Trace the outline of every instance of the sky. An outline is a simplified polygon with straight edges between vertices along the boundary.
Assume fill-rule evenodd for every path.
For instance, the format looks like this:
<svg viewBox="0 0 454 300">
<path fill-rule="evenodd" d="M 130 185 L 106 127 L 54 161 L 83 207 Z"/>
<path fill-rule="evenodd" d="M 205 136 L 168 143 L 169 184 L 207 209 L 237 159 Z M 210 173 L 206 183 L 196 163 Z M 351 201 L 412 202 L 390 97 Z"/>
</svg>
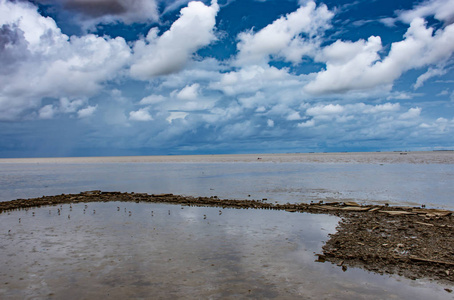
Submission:
<svg viewBox="0 0 454 300">
<path fill-rule="evenodd" d="M 454 0 L 403 1 L 385 0 L 300 1 L 296 0 L 215 0 L 203 1 L 165 0 L 0 0 L 0 157 L 45 157 L 256 153 L 433 150 L 454 149 Z"/>
</svg>

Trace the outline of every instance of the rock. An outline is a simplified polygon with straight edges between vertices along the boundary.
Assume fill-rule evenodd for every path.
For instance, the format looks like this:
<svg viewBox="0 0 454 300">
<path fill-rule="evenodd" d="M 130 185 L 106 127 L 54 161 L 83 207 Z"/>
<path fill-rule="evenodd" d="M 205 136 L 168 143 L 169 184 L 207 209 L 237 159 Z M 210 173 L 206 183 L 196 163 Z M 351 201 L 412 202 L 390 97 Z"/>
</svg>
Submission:
<svg viewBox="0 0 454 300">
<path fill-rule="evenodd" d="M 369 212 L 372 212 L 380 210 L 382 207 L 373 207 L 369 209 Z"/>
<path fill-rule="evenodd" d="M 169 197 L 174 195 L 170 193 L 164 193 L 162 194 L 153 194 L 150 196 L 155 197 L 159 197 L 157 198 L 164 197 Z"/>
<path fill-rule="evenodd" d="M 318 255 L 318 260 L 317 258 L 316 262 L 320 262 L 324 263 L 326 260 L 326 256 L 322 254 L 316 254 L 317 257 Z"/>
<path fill-rule="evenodd" d="M 370 207 L 351 206 L 348 206 L 340 208 L 341 210 L 350 211 L 366 211 L 370 210 Z"/>
<path fill-rule="evenodd" d="M 91 190 L 93 191 L 89 191 L 81 192 L 82 195 L 100 195 L 101 193 L 101 191 L 99 190 Z"/>
<path fill-rule="evenodd" d="M 417 214 L 415 212 L 401 211 L 385 211 L 381 210 L 378 212 L 382 213 L 386 213 L 390 215 L 413 215 Z"/>
<path fill-rule="evenodd" d="M 427 226 L 435 226 L 433 224 L 421 222 L 416 221 L 413 223 Z"/>
<path fill-rule="evenodd" d="M 349 206 L 359 206 L 361 205 L 357 203 L 352 201 L 348 201 L 350 202 L 345 202 L 344 205 Z"/>
</svg>

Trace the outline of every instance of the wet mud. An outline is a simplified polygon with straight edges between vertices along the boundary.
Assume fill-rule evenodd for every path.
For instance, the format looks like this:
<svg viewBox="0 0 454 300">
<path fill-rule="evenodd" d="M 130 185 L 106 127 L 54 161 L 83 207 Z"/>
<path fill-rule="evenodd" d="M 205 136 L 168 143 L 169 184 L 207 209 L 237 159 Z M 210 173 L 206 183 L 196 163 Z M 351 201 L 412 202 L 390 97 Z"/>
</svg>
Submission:
<svg viewBox="0 0 454 300">
<path fill-rule="evenodd" d="M 161 203 L 194 206 L 220 207 L 224 208 L 284 210 L 290 212 L 301 212 L 336 215 L 342 219 L 337 228 L 337 233 L 330 235 L 329 239 L 323 247 L 323 252 L 317 255 L 319 262 L 330 262 L 345 270 L 349 267 L 360 267 L 370 271 L 382 274 L 397 274 L 411 279 L 428 278 L 450 284 L 454 282 L 454 218 L 452 211 L 417 207 L 396 207 L 372 205 L 360 205 L 354 202 L 347 202 L 282 204 L 270 203 L 267 199 L 257 200 L 237 200 L 219 199 L 215 196 L 209 197 L 194 197 L 169 194 L 149 194 L 89 191 L 78 194 L 65 194 L 54 196 L 44 196 L 40 198 L 22 199 L 0 202 L 0 213 L 37 207 L 76 203 L 101 202 L 117 201 L 122 202 L 139 202 Z"/>
</svg>

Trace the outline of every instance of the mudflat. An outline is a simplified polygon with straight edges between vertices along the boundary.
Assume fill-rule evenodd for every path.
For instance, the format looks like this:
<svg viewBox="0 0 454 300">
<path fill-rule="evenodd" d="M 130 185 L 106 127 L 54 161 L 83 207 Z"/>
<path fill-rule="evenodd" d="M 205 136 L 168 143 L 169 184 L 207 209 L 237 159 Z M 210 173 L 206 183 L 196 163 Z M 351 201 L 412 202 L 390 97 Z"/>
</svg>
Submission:
<svg viewBox="0 0 454 300">
<path fill-rule="evenodd" d="M 428 278 L 449 284 L 454 283 L 454 219 L 453 212 L 448 210 L 430 209 L 419 207 L 407 207 L 371 205 L 363 205 L 353 202 L 347 202 L 282 204 L 270 203 L 265 199 L 259 200 L 239 200 L 219 199 L 215 196 L 209 197 L 192 197 L 169 194 L 159 194 L 104 192 L 96 190 L 84 192 L 77 194 L 66 194 L 29 199 L 22 199 L 0 202 L 0 212 L 44 206 L 53 206 L 63 204 L 98 202 L 142 202 L 176 204 L 184 206 L 206 206 L 226 208 L 248 209 L 284 210 L 290 213 L 304 213 L 329 214 L 338 216 L 342 219 L 337 228 L 337 232 L 331 235 L 318 256 L 318 262 L 330 261 L 344 270 L 351 266 L 363 268 L 381 274 L 385 273 L 401 275 L 411 279 Z"/>
</svg>

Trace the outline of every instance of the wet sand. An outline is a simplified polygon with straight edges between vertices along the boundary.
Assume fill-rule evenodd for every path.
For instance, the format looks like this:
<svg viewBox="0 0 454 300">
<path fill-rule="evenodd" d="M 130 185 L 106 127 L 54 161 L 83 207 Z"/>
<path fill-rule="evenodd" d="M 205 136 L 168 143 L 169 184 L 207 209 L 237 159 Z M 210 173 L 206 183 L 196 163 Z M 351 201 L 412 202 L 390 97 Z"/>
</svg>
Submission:
<svg viewBox="0 0 454 300">
<path fill-rule="evenodd" d="M 211 197 L 188 197 L 169 194 L 150 195 L 146 194 L 112 192 L 91 191 L 78 194 L 48 196 L 32 199 L 21 199 L 4 202 L 0 202 L 0 212 L 4 213 L 22 209 L 27 209 L 44 206 L 49 207 L 65 204 L 76 204 L 98 202 L 125 202 L 179 204 L 181 208 L 194 206 L 243 209 L 255 209 L 275 211 L 282 210 L 288 213 L 297 213 L 306 212 L 314 214 L 323 214 L 334 215 L 342 219 L 335 233 L 331 234 L 326 243 L 317 255 L 319 262 L 330 261 L 343 271 L 350 267 L 360 267 L 381 274 L 385 273 L 401 275 L 413 280 L 424 278 L 432 279 L 449 285 L 454 282 L 454 217 L 451 211 L 435 209 L 427 209 L 419 207 L 396 207 L 372 205 L 360 205 L 354 202 L 312 203 L 284 204 L 268 203 L 266 199 L 260 200 L 237 200 L 219 199 L 215 196 Z M 446 292 L 450 293 L 451 289 L 446 287 Z M 223 214 L 220 209 L 219 215 Z"/>
</svg>

